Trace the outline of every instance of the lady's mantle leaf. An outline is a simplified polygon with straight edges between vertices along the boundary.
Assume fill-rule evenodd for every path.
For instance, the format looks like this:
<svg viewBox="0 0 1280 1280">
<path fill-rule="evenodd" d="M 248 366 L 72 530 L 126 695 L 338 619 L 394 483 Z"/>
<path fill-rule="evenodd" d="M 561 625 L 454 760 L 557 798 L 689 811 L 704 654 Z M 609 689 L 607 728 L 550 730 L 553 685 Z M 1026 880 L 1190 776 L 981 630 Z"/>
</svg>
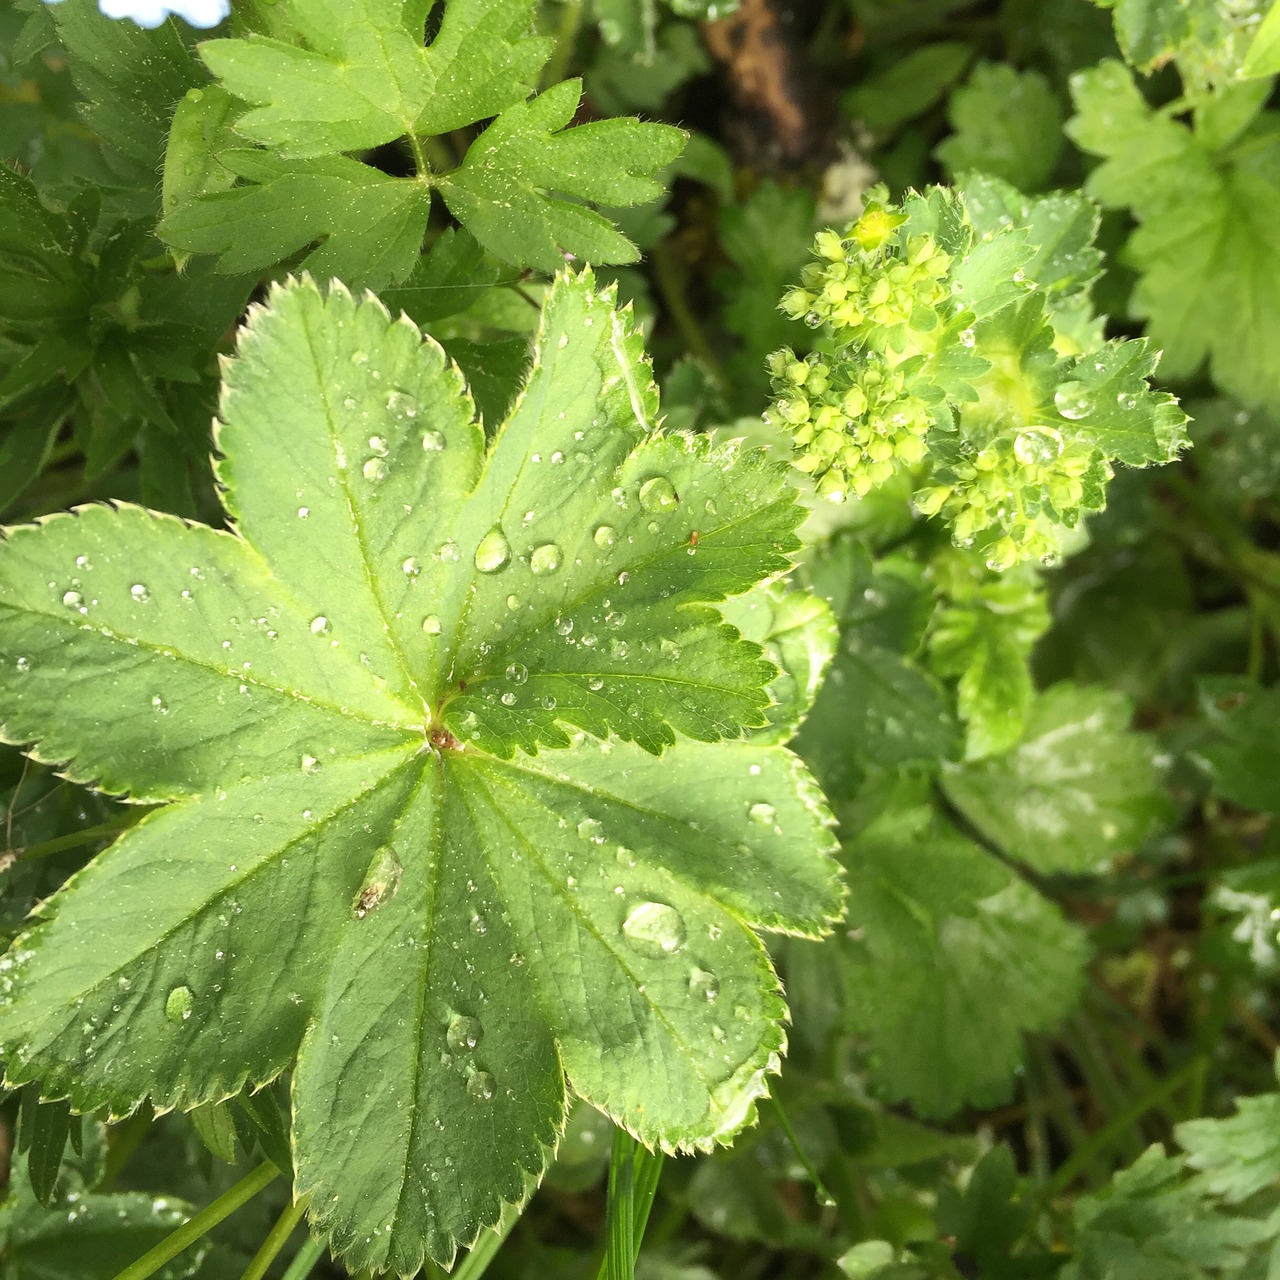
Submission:
<svg viewBox="0 0 1280 1280">
<path fill-rule="evenodd" d="M 816 935 L 840 908 L 822 798 L 794 755 L 740 736 L 766 722 L 773 667 L 714 607 L 787 566 L 799 514 L 781 471 L 759 456 L 655 431 L 656 397 L 637 337 L 586 275 L 559 279 L 548 300 L 528 382 L 489 450 L 457 370 L 407 320 L 393 321 L 377 301 L 291 283 L 253 314 L 227 371 L 218 436 L 230 534 L 128 507 L 90 507 L 12 531 L 0 552 L 0 731 L 82 780 L 162 806 L 55 895 L 0 965 L 0 1033 L 11 1083 L 40 1079 L 48 1095 L 120 1115 L 149 1093 L 160 1108 L 222 1100 L 293 1065 L 297 1188 L 352 1266 L 412 1274 L 427 1255 L 446 1262 L 538 1178 L 563 1121 L 565 1081 L 647 1142 L 682 1149 L 723 1141 L 744 1123 L 784 1045 L 779 987 L 752 926 Z"/>
</svg>

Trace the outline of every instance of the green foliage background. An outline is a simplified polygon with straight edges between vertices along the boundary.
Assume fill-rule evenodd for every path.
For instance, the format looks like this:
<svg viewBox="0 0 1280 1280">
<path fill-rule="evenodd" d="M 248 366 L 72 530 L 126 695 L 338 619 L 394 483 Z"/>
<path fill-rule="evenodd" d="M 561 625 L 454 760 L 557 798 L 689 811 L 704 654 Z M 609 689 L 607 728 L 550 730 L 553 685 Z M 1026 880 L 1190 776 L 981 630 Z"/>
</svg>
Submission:
<svg viewBox="0 0 1280 1280">
<path fill-rule="evenodd" d="M 518 1280 L 1257 1278 L 1280 1276 L 1280 693 L 1280 6 L 1257 0 L 743 0 L 742 10 L 675 0 L 239 0 L 216 32 L 104 18 L 91 0 L 0 0 L 0 633 L 0 1053 L 0 1273 L 8 1280 L 445 1274 Z M 893 451 L 826 435 L 838 406 L 901 417 Z M 1032 436 L 1078 450 L 1075 488 L 1025 452 Z M 874 263 L 860 293 L 829 265 L 863 261 Z M 176 1230 L 185 1250 L 127 1269 Z M 996 476 L 1012 497 L 976 521 Z"/>
</svg>

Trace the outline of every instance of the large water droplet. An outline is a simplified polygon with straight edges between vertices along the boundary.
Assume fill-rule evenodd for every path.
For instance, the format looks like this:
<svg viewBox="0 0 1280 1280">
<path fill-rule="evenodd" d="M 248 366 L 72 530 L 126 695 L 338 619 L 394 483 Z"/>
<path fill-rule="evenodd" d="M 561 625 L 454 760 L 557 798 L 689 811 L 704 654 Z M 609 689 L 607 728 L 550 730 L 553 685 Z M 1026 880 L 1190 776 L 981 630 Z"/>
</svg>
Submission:
<svg viewBox="0 0 1280 1280">
<path fill-rule="evenodd" d="M 147 602 L 150 598 L 150 593 L 148 588 L 143 583 L 135 583 L 130 588 L 130 594 L 133 599 L 138 602 Z"/>
<path fill-rule="evenodd" d="M 775 807 L 766 802 L 758 802 L 749 807 L 748 816 L 751 821 L 762 826 L 770 826 L 775 822 L 776 814 Z"/>
<path fill-rule="evenodd" d="M 474 1071 L 468 1075 L 467 1090 L 470 1096 L 481 1101 L 489 1101 L 493 1098 L 496 1091 L 496 1084 L 492 1075 L 484 1071 Z"/>
<path fill-rule="evenodd" d="M 438 452 L 444 450 L 446 445 L 446 438 L 442 432 L 433 429 L 424 432 L 422 439 L 422 447 L 425 452 Z"/>
<path fill-rule="evenodd" d="M 444 563 L 457 563 L 461 557 L 461 551 L 456 541 L 451 539 L 445 541 L 437 551 L 438 558 Z"/>
<path fill-rule="evenodd" d="M 651 901 L 640 904 L 629 913 L 622 926 L 623 935 L 629 946 L 639 954 L 653 958 L 660 958 L 678 953 L 686 941 L 686 928 L 683 918 L 677 910 L 666 904 Z"/>
<path fill-rule="evenodd" d="M 601 844 L 604 839 L 604 827 L 597 819 L 589 817 L 579 822 L 577 829 L 578 837 L 594 844 Z"/>
<path fill-rule="evenodd" d="M 473 1051 L 481 1040 L 483 1033 L 480 1023 L 476 1019 L 460 1015 L 456 1015 L 450 1019 L 446 1034 L 446 1039 L 449 1046 L 455 1053 L 464 1053 Z"/>
<path fill-rule="evenodd" d="M 486 574 L 493 574 L 506 567 L 510 559 L 510 545 L 500 526 L 495 525 L 481 540 L 477 546 L 474 556 L 474 563 L 477 570 Z"/>
<path fill-rule="evenodd" d="M 169 709 L 166 703 L 160 695 L 154 695 L 151 700 L 151 705 L 156 712 L 163 715 L 168 714 Z"/>
<path fill-rule="evenodd" d="M 83 611 L 83 596 L 81 592 L 74 590 L 69 590 L 62 595 L 62 604 L 66 607 Z"/>
<path fill-rule="evenodd" d="M 666 512 L 674 508 L 679 500 L 669 480 L 662 476 L 655 476 L 644 482 L 639 489 L 640 504 L 645 511 L 652 513 Z"/>
<path fill-rule="evenodd" d="M 323 615 L 318 615 L 312 619 L 310 626 L 310 630 L 313 635 L 328 635 L 331 631 L 331 625 L 327 617 Z"/>
<path fill-rule="evenodd" d="M 1017 433 L 1014 442 L 1014 454 L 1021 464 L 1031 466 L 1046 466 L 1061 456 L 1064 448 L 1064 441 L 1060 432 L 1051 427 L 1037 427 Z"/>
<path fill-rule="evenodd" d="M 549 543 L 537 547 L 530 555 L 530 570 L 536 575 L 544 575 L 554 573 L 560 566 L 562 558 L 561 549 L 555 544 Z"/>
<path fill-rule="evenodd" d="M 436 615 L 432 614 L 427 616 L 423 619 L 422 626 L 422 630 L 429 635 L 436 635 L 440 634 L 442 627 L 441 619 Z"/>
<path fill-rule="evenodd" d="M 1085 384 L 1073 381 L 1069 381 L 1061 384 L 1055 392 L 1054 399 L 1057 409 L 1063 417 L 1073 421 L 1085 418 L 1093 410 L 1093 403 Z"/>
<path fill-rule="evenodd" d="M 30 660 L 24 656 L 20 656 L 16 658 L 15 665 L 17 671 L 22 674 L 28 673 L 31 668 Z"/>
<path fill-rule="evenodd" d="M 388 473 L 388 468 L 384 459 L 380 457 L 372 457 L 363 462 L 362 473 L 365 479 L 372 483 L 378 483 L 385 479 Z"/>
<path fill-rule="evenodd" d="M 408 557 L 403 562 L 401 567 L 404 574 L 409 577 L 417 577 L 421 572 L 421 565 L 419 561 L 416 557 Z"/>
<path fill-rule="evenodd" d="M 526 683 L 528 677 L 528 670 L 523 664 L 517 663 L 512 663 L 506 669 L 505 673 L 508 680 L 517 685 Z"/>
<path fill-rule="evenodd" d="M 691 994 L 702 998 L 709 1002 L 715 1001 L 720 991 L 720 983 L 718 978 L 715 974 L 694 966 L 690 973 L 689 980 L 689 989 Z"/>
<path fill-rule="evenodd" d="M 190 1018 L 194 1007 L 194 998 L 190 988 L 184 985 L 180 985 L 171 990 L 166 1000 L 165 1007 L 165 1012 L 167 1019 L 177 1025 Z"/>
<path fill-rule="evenodd" d="M 601 525 L 594 531 L 593 538 L 595 544 L 602 549 L 608 549 L 615 545 L 617 540 L 617 534 L 615 529 L 608 525 Z"/>
</svg>

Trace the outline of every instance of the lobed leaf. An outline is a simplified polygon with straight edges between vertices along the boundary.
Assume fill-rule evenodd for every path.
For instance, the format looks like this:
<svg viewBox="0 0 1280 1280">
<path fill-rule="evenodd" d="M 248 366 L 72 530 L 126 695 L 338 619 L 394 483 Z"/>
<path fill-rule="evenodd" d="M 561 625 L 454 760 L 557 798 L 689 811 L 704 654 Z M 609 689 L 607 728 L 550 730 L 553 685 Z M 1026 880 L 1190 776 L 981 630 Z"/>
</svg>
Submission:
<svg viewBox="0 0 1280 1280">
<path fill-rule="evenodd" d="M 788 567 L 800 513 L 782 471 L 759 456 L 656 431 L 657 399 L 637 335 L 586 275 L 558 279 L 547 301 L 531 369 L 517 404 L 488 447 L 457 369 L 404 318 L 394 322 L 378 302 L 293 282 L 253 311 L 224 377 L 217 467 L 234 531 L 220 532 L 128 506 L 87 508 L 10 531 L 0 554 L 3 736 L 28 742 L 72 776 L 147 802 L 166 801 L 46 902 L 0 965 L 0 1036 L 11 1083 L 40 1079 L 48 1096 L 122 1116 L 148 1095 L 159 1109 L 220 1102 L 292 1068 L 297 1190 L 350 1265 L 413 1274 L 428 1256 L 444 1263 L 536 1184 L 563 1123 L 566 1082 L 647 1143 L 681 1150 L 723 1142 L 745 1122 L 784 1046 L 779 985 L 753 927 L 818 936 L 841 908 L 826 813 L 808 772 L 784 747 L 743 740 L 742 730 L 765 723 L 775 667 L 716 612 L 715 604 Z"/>
</svg>

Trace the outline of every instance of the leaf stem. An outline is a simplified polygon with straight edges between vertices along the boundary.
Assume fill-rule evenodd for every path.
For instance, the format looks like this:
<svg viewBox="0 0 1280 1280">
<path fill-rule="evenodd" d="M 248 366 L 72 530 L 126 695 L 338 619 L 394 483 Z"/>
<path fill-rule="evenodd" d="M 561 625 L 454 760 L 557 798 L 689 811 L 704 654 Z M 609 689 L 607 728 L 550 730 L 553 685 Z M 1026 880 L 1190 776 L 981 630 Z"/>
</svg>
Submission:
<svg viewBox="0 0 1280 1280">
<path fill-rule="evenodd" d="M 608 1179 L 608 1193 L 606 1227 L 607 1237 L 605 1264 L 605 1280 L 633 1280 L 635 1255 L 634 1238 L 634 1180 L 636 1143 L 634 1139 L 621 1128 L 616 1128 L 614 1135 Z"/>
<path fill-rule="evenodd" d="M 146 1280 L 167 1263 L 206 1235 L 216 1226 L 255 1196 L 280 1175 L 280 1170 L 271 1161 L 266 1161 L 141 1257 L 117 1274 L 114 1280 Z"/>
<path fill-rule="evenodd" d="M 281 1280 L 307 1280 L 315 1266 L 324 1253 L 325 1242 L 315 1237 L 308 1236 Z"/>
<path fill-rule="evenodd" d="M 563 80 L 574 51 L 583 11 L 583 0 L 567 0 L 562 6 L 561 18 L 556 35 L 555 47 L 544 69 L 541 82 L 544 89 L 553 86 Z"/>
<path fill-rule="evenodd" d="M 794 1152 L 814 1186 L 821 1207 L 837 1207 L 837 1202 L 803 1148 L 778 1098 L 771 1095 L 770 1100 L 785 1135 Z"/>
<path fill-rule="evenodd" d="M 144 810 L 136 816 L 130 816 L 124 821 L 105 823 L 29 846 L 9 849 L 3 852 L 20 861 L 42 857 L 65 851 L 96 840 L 118 834 L 135 825 L 148 810 Z"/>
<path fill-rule="evenodd" d="M 242 1280 L 262 1280 L 272 1263 L 287 1243 L 295 1228 L 305 1213 L 306 1197 L 286 1206 L 242 1276 Z"/>
</svg>

